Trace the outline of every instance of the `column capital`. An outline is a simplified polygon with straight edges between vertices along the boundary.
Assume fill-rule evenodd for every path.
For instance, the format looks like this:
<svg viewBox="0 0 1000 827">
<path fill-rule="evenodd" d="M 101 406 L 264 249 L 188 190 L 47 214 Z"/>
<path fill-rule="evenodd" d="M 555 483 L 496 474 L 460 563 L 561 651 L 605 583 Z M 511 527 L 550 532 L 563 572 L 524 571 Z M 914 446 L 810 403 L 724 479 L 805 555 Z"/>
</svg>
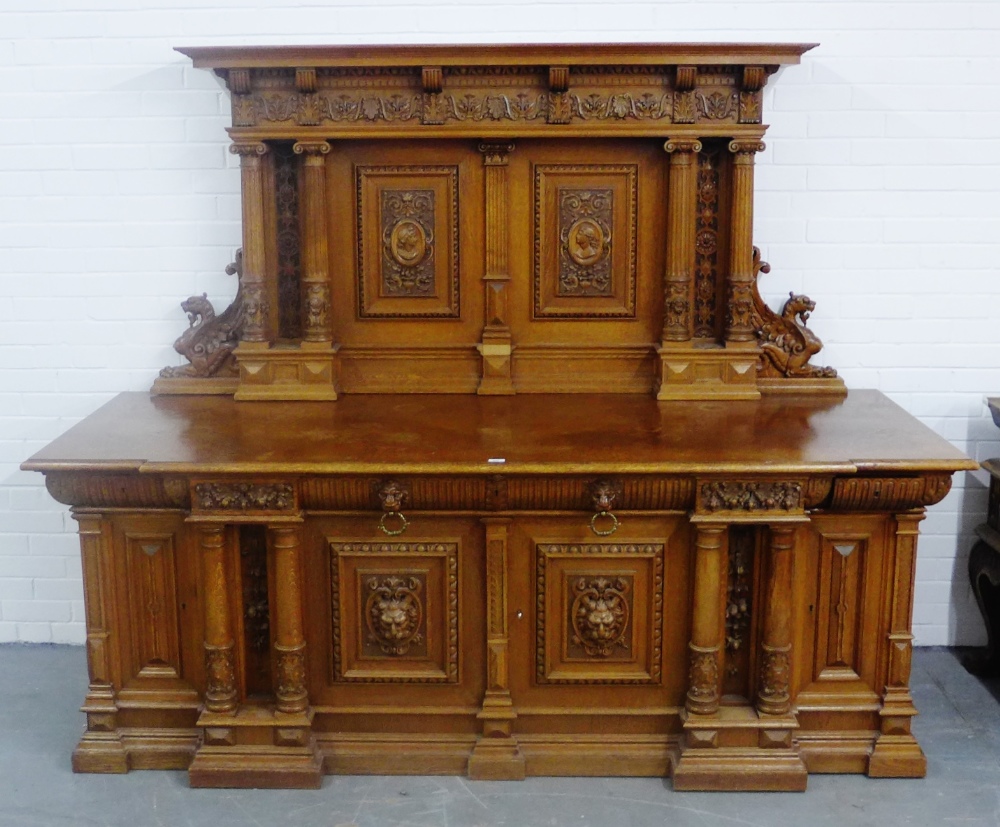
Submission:
<svg viewBox="0 0 1000 827">
<path fill-rule="evenodd" d="M 512 142 L 490 142 L 484 141 L 479 144 L 478 149 L 483 154 L 484 166 L 506 166 L 509 159 L 509 154 L 515 150 L 515 144 Z"/>
<path fill-rule="evenodd" d="M 699 153 L 702 149 L 701 141 L 695 138 L 680 137 L 678 138 L 670 138 L 665 142 L 663 147 L 666 152 L 675 156 L 691 153 Z"/>
<path fill-rule="evenodd" d="M 757 138 L 747 139 L 740 138 L 730 141 L 728 147 L 729 151 L 738 156 L 743 155 L 747 155 L 751 156 L 758 152 L 763 152 L 766 147 L 765 143 L 761 140 Z"/>
<path fill-rule="evenodd" d="M 242 158 L 261 156 L 265 155 L 270 150 L 266 143 L 259 141 L 234 141 L 229 147 L 229 152 Z"/>
<path fill-rule="evenodd" d="M 300 155 L 313 156 L 328 155 L 331 150 L 331 146 L 327 140 L 310 141 L 297 141 L 293 146 L 293 152 Z"/>
</svg>

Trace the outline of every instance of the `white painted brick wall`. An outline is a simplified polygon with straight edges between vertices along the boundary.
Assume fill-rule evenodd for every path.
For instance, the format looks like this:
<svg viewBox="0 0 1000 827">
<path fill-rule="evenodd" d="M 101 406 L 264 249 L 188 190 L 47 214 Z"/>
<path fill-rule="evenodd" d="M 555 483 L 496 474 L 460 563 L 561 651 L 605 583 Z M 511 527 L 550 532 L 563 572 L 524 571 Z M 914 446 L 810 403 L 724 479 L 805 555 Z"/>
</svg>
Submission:
<svg viewBox="0 0 1000 827">
<path fill-rule="evenodd" d="M 177 303 L 197 290 L 225 307 L 235 287 L 222 272 L 239 242 L 238 169 L 225 150 L 229 103 L 213 74 L 191 68 L 172 46 L 267 43 L 733 40 L 816 42 L 823 44 L 771 82 L 765 107 L 771 127 L 759 165 L 755 238 L 774 269 L 762 284 L 774 305 L 791 289 L 807 292 L 819 305 L 811 323 L 827 344 L 821 360 L 839 368 L 851 388 L 878 387 L 977 460 L 1000 454 L 1000 434 L 984 412 L 983 395 L 1000 393 L 1000 52 L 1000 2 L 785 0 L 600 3 L 562 0 L 282 0 L 4 0 L 0 7 L 0 640 L 83 641 L 82 588 L 74 521 L 44 493 L 39 475 L 20 472 L 17 464 L 120 390 L 147 390 L 161 365 L 177 363 L 170 344 L 186 325 Z M 985 638 L 966 582 L 966 558 L 986 505 L 983 474 L 960 475 L 951 494 L 928 514 L 920 547 L 914 627 L 920 644 L 979 643 Z"/>
</svg>

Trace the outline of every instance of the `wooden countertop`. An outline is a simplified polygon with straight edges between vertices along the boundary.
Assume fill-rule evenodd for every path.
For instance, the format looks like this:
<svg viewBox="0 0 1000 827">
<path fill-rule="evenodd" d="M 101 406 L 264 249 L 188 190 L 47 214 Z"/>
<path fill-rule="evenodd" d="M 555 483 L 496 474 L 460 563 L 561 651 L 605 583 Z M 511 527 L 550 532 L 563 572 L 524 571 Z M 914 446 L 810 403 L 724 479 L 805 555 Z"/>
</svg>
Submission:
<svg viewBox="0 0 1000 827">
<path fill-rule="evenodd" d="M 138 470 L 146 472 L 205 473 L 247 472 L 264 473 L 730 473 L 743 471 L 825 473 L 951 471 L 976 469 L 978 465 L 877 391 L 852 391 L 846 398 L 770 397 L 754 402 L 660 402 L 642 395 L 522 395 L 510 397 L 479 397 L 471 395 L 346 395 L 336 402 L 238 402 L 219 396 L 150 396 L 144 393 L 121 394 L 22 464 L 25 470 Z"/>
</svg>

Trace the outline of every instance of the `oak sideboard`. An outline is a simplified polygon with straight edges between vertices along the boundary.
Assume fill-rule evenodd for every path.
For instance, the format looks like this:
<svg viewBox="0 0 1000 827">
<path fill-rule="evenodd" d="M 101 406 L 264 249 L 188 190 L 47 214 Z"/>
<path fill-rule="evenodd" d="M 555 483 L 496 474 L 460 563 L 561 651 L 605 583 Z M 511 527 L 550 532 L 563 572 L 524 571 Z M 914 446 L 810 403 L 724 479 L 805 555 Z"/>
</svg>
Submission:
<svg viewBox="0 0 1000 827">
<path fill-rule="evenodd" d="M 953 473 L 976 465 L 877 391 L 847 391 L 834 369 L 811 364 L 822 345 L 807 323 L 815 303 L 796 293 L 773 311 L 757 289 L 769 270 L 752 239 L 754 156 L 763 151 L 762 92 L 770 76 L 811 47 L 785 44 L 599 45 L 195 48 L 180 51 L 224 80 L 232 99 L 231 149 L 241 162 L 243 242 L 233 264 L 237 298 L 220 312 L 202 295 L 182 302 L 191 323 L 174 344 L 185 364 L 164 369 L 149 394 L 123 393 L 26 462 L 80 523 L 90 673 L 85 732 L 72 758 L 78 772 L 187 768 L 192 786 L 318 787 L 324 773 L 441 773 L 514 780 L 530 775 L 669 775 L 676 789 L 803 790 L 810 771 L 922 777 L 927 762 L 911 730 L 911 621 L 918 527 L 925 509 L 948 494 Z"/>
</svg>

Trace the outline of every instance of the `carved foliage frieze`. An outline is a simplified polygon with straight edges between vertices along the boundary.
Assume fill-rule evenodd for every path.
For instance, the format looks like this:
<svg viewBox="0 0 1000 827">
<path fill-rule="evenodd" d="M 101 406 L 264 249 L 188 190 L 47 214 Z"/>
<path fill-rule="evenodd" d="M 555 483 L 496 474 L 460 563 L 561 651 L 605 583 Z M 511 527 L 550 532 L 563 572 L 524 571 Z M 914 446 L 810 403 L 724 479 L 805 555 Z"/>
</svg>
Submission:
<svg viewBox="0 0 1000 827">
<path fill-rule="evenodd" d="M 571 71 L 564 67 L 519 67 L 497 66 L 455 67 L 423 67 L 423 72 L 406 67 L 276 70 L 258 71 L 233 87 L 233 125 L 239 127 L 274 124 L 354 126 L 406 125 L 417 122 L 427 125 L 491 123 L 513 125 L 525 122 L 619 124 L 638 123 L 759 122 L 760 88 L 740 84 L 739 67 L 678 67 L 676 71 L 657 66 L 592 66 Z M 556 69 L 560 82 L 552 85 L 552 71 Z M 301 82 L 305 72 L 312 82 Z"/>
<path fill-rule="evenodd" d="M 459 552 L 457 543 L 371 543 L 330 541 L 331 555 L 331 584 L 333 639 L 332 680 L 337 681 L 384 683 L 456 683 L 459 679 Z"/>
<path fill-rule="evenodd" d="M 751 513 L 756 512 L 790 512 L 803 510 L 802 483 L 798 481 L 728 481 L 716 480 L 701 482 L 698 493 L 698 510 L 708 512 L 730 511 Z"/>
<path fill-rule="evenodd" d="M 287 511 L 295 508 L 295 496 L 294 487 L 287 483 L 215 482 L 207 482 L 195 484 L 195 504 L 198 510 L 249 511 Z"/>
</svg>

